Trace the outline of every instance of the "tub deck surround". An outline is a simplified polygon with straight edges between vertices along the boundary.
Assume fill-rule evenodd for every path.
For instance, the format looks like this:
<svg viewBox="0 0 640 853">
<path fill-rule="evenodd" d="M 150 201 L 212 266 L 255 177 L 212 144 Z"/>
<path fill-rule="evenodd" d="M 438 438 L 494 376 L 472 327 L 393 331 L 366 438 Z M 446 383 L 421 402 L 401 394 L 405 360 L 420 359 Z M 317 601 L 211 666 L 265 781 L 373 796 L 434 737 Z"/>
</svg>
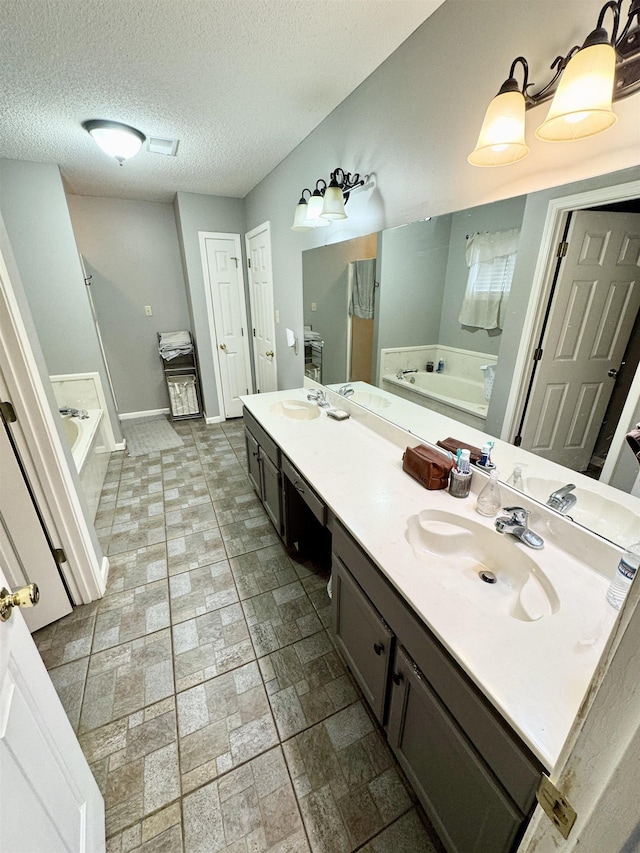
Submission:
<svg viewBox="0 0 640 853">
<path fill-rule="evenodd" d="M 306 390 L 299 389 L 242 397 L 243 403 L 312 485 L 368 555 L 546 767 L 552 770 L 583 698 L 617 615 L 605 600 L 608 579 L 577 557 L 593 548 L 600 558 L 608 560 L 611 575 L 617 562 L 616 548 L 539 506 L 531 524 L 546 540 L 543 551 L 525 550 L 536 561 L 556 591 L 560 604 L 556 614 L 528 623 L 498 611 L 490 618 L 467 598 L 461 584 L 434 559 L 432 566 L 416 555 L 406 536 L 409 518 L 424 509 L 446 510 L 493 529 L 493 521 L 476 514 L 474 493 L 466 500 L 456 500 L 443 491 L 427 491 L 402 471 L 401 454 L 407 444 L 417 445 L 421 441 L 389 422 L 329 392 L 335 404 L 352 412 L 350 420 L 338 422 L 327 417 L 325 410 L 312 420 L 296 420 L 283 417 L 273 403 L 286 400 L 306 400 Z M 485 483 L 485 476 L 474 472 L 474 492 Z M 514 502 L 528 505 L 525 499 L 512 493 Z M 452 433 L 429 435 L 433 442 Z"/>
</svg>

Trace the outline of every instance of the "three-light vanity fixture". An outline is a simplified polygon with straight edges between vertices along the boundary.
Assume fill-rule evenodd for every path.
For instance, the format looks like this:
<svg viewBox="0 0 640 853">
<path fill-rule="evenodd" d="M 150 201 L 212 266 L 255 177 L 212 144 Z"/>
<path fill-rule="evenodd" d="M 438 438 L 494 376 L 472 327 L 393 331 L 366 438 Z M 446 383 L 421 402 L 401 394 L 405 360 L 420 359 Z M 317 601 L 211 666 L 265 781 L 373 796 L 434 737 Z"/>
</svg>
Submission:
<svg viewBox="0 0 640 853">
<path fill-rule="evenodd" d="M 292 230 L 297 231 L 308 231 L 321 227 L 329 226 L 332 221 L 346 219 L 345 205 L 352 190 L 365 184 L 358 173 L 353 174 L 344 172 L 343 168 L 337 167 L 330 175 L 330 181 L 329 185 L 322 179 L 317 179 L 314 191 L 306 188 L 302 191 L 300 199 L 296 207 Z M 308 192 L 308 198 L 304 197 Z"/>
<path fill-rule="evenodd" d="M 551 80 L 536 93 L 529 92 L 532 84 L 528 82 L 528 62 L 520 55 L 512 63 L 508 78 L 488 107 L 476 147 L 467 160 L 475 166 L 498 166 L 516 162 L 530 153 L 525 141 L 525 110 L 544 102 L 553 99 L 546 118 L 534 133 L 538 139 L 555 142 L 574 140 L 594 135 L 610 127 L 617 119 L 611 103 L 640 90 L 640 0 L 632 0 L 625 25 L 620 32 L 622 0 L 608 0 L 600 11 L 596 27 L 587 37 L 582 47 L 575 46 L 564 56 L 558 56 L 550 66 L 555 72 Z M 605 28 L 604 19 L 609 10 L 614 18 L 610 36 Z M 522 67 L 523 81 L 521 87 L 514 77 L 517 65 Z"/>
</svg>

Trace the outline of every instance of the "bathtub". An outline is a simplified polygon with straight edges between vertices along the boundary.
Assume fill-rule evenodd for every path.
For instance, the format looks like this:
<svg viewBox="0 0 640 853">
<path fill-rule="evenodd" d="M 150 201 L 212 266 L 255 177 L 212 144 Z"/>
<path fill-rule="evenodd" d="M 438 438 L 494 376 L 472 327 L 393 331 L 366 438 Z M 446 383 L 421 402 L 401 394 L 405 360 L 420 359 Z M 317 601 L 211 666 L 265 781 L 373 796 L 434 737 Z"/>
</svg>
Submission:
<svg viewBox="0 0 640 853">
<path fill-rule="evenodd" d="M 82 492 L 88 505 L 92 520 L 95 518 L 110 456 L 110 452 L 106 450 L 101 429 L 103 414 L 101 409 L 87 409 L 88 418 L 82 419 L 63 416 L 63 432 L 70 448 L 75 466 L 79 476 Z"/>
<path fill-rule="evenodd" d="M 420 371 L 416 373 L 406 374 L 404 379 L 399 379 L 393 374 L 384 375 L 382 379 L 382 387 L 388 391 L 472 427 L 484 430 L 487 416 L 488 404 L 485 398 L 484 383 L 443 373 Z"/>
</svg>

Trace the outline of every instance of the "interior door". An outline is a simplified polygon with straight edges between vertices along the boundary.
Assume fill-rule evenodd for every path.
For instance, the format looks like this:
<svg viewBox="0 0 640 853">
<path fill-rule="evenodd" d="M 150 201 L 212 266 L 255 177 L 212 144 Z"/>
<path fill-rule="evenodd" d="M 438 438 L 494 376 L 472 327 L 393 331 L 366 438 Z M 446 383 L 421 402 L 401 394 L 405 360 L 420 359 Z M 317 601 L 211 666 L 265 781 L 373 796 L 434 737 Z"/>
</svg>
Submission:
<svg viewBox="0 0 640 853">
<path fill-rule="evenodd" d="M 23 618 L 22 612 L 14 609 L 10 618 L 0 624 L 0 801 L 4 818 L 0 841 L 0 851 L 10 853 L 67 853 L 98 853 L 105 850 L 104 802 L 84 755 Z M 0 586 L 9 586 L 2 568 L 17 559 L 0 523 Z"/>
<path fill-rule="evenodd" d="M 250 393 L 251 381 L 246 310 L 239 235 L 231 235 L 222 237 L 206 237 L 205 248 L 213 320 L 214 346 L 218 361 L 224 414 L 226 418 L 240 417 L 242 413 L 241 395 Z"/>
<path fill-rule="evenodd" d="M 10 587 L 19 587 L 33 582 L 37 583 L 41 593 L 41 603 L 38 607 L 24 611 L 24 618 L 30 630 L 34 631 L 54 621 L 71 612 L 72 607 L 38 513 L 34 499 L 27 483 L 10 437 L 11 426 L 6 424 L 0 412 L 0 513 L 4 527 L 1 533 L 12 541 L 15 558 L 5 562 L 4 567 Z"/>
<path fill-rule="evenodd" d="M 249 264 L 249 287 L 252 322 L 253 351 L 256 380 L 256 391 L 262 393 L 277 390 L 277 373 L 275 339 L 273 292 L 273 280 L 271 258 L 270 225 L 266 222 L 246 235 L 246 247 Z"/>
<path fill-rule="evenodd" d="M 522 448 L 580 472 L 588 466 L 630 333 L 640 306 L 640 215 L 593 211 L 579 211 L 573 215 L 567 240 L 568 249 L 560 270 L 542 346 L 542 357 L 538 364 L 522 432 Z"/>
</svg>

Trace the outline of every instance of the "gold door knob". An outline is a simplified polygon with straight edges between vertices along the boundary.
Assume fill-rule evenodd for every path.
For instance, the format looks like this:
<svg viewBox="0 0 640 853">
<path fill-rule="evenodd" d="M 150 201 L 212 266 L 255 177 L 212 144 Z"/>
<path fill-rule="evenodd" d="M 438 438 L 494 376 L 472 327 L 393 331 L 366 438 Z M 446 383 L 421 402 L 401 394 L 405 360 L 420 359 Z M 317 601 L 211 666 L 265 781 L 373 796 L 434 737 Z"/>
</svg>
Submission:
<svg viewBox="0 0 640 853">
<path fill-rule="evenodd" d="M 219 345 L 219 348 L 224 351 L 226 351 L 226 344 L 223 343 Z"/>
<path fill-rule="evenodd" d="M 266 357 L 273 357 L 274 355 L 274 351 L 269 351 L 265 353 Z"/>
<path fill-rule="evenodd" d="M 13 593 L 9 592 L 5 587 L 0 590 L 0 620 L 5 621 L 9 619 L 13 611 L 13 607 L 28 607 L 35 606 L 39 601 L 40 595 L 38 587 L 34 582 L 19 589 Z"/>
</svg>

